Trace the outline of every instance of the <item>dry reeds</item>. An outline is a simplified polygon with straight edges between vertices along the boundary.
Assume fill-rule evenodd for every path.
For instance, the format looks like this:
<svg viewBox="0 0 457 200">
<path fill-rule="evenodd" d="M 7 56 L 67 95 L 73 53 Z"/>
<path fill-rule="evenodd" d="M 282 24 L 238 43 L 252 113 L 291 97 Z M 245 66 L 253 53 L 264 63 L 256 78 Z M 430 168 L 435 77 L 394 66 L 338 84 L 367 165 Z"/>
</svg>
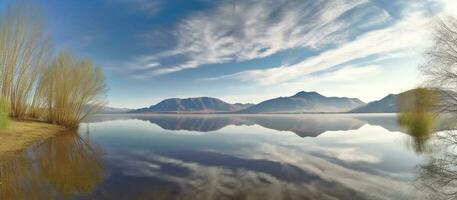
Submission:
<svg viewBox="0 0 457 200">
<path fill-rule="evenodd" d="M 105 90 L 104 77 L 103 73 L 100 68 L 95 68 L 90 60 L 79 60 L 72 57 L 69 53 L 62 51 L 46 70 L 37 87 L 36 105 L 40 110 L 36 111 L 35 115 L 42 116 L 48 121 L 72 129 L 77 128 L 80 121 L 88 115 L 91 114 L 104 105 L 104 100 L 103 95 Z"/>
<path fill-rule="evenodd" d="M 0 96 L 0 129 L 3 129 L 8 127 L 9 121 L 9 105 L 5 98 L 4 98 Z"/>
<path fill-rule="evenodd" d="M 49 58 L 50 53 L 49 42 L 49 38 L 45 33 L 43 27 L 43 21 L 41 17 L 29 7 L 24 5 L 15 5 L 9 7 L 0 18 L 0 95 L 5 98 L 9 105 L 11 117 L 21 118 L 25 117 L 30 105 L 31 97 L 38 78 L 42 72 Z"/>
<path fill-rule="evenodd" d="M 104 104 L 103 95 L 105 89 L 103 70 L 94 67 L 90 60 L 82 60 L 76 59 L 66 52 L 61 52 L 53 61 L 50 56 L 51 52 L 49 38 L 44 31 L 42 18 L 34 12 L 30 6 L 20 5 L 15 5 L 8 8 L 0 18 L 0 97 L 4 97 L 4 102 L 8 102 L 9 116 L 20 119 L 31 118 L 44 120 L 73 129 L 77 128 L 81 120 L 95 111 Z"/>
</svg>

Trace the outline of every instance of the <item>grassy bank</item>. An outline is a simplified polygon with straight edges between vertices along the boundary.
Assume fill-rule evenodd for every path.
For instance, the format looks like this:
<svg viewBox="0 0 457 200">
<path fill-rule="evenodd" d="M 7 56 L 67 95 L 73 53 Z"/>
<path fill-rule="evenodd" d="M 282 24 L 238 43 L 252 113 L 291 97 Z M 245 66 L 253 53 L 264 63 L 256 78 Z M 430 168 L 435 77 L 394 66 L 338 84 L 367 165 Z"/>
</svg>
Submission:
<svg viewBox="0 0 457 200">
<path fill-rule="evenodd" d="M 9 124 L 8 128 L 0 130 L 0 160 L 5 153 L 11 152 L 23 149 L 41 140 L 54 136 L 60 132 L 65 131 L 65 128 L 56 125 L 50 124 L 34 121 L 15 121 L 11 120 Z"/>
</svg>

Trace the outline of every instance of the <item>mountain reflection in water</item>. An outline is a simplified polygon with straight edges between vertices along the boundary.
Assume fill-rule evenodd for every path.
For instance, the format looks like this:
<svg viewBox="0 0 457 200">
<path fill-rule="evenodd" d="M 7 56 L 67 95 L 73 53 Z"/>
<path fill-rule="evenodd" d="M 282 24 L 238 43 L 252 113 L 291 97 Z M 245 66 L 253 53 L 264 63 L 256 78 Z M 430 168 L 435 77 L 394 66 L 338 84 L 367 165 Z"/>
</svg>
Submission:
<svg viewBox="0 0 457 200">
<path fill-rule="evenodd" d="M 455 192 L 455 156 L 454 152 L 445 150 L 442 139 L 447 138 L 448 128 L 438 124 L 432 132 L 441 132 L 440 138 L 431 133 L 423 145 L 434 146 L 432 151 L 420 151 L 408 141 L 417 139 L 415 134 L 407 130 L 407 123 L 399 127 L 397 116 L 389 114 L 327 114 L 323 115 L 100 115 L 81 125 L 80 134 L 85 135 L 84 139 L 76 135 L 65 135 L 59 136 L 18 154 L 7 162 L 1 162 L 1 199 L 123 199 L 127 200 L 146 199 L 283 199 L 422 199 L 448 197 L 450 192 Z"/>
<path fill-rule="evenodd" d="M 315 137 L 327 131 L 335 131 L 356 130 L 366 124 L 376 125 L 381 126 L 391 131 L 401 131 L 401 129 L 397 124 L 396 119 L 390 114 L 368 115 L 284 115 L 277 114 L 275 115 L 172 115 L 150 114 L 136 115 L 106 115 L 93 117 L 89 122 L 96 122 L 126 119 L 137 119 L 150 122 L 157 125 L 163 129 L 170 130 L 182 130 L 202 132 L 211 132 L 219 130 L 230 125 L 243 126 L 259 125 L 266 128 L 281 131 L 290 131 L 302 137 Z"/>
</svg>

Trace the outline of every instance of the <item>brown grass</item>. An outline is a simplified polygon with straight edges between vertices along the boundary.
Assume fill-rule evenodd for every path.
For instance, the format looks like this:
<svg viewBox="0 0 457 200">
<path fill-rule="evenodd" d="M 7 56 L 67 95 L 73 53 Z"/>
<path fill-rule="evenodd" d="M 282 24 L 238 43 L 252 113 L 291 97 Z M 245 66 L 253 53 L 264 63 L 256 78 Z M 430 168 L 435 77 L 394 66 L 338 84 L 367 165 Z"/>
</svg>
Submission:
<svg viewBox="0 0 457 200">
<path fill-rule="evenodd" d="M 65 129 L 59 126 L 40 122 L 32 121 L 11 121 L 9 127 L 0 131 L 0 160 L 2 155 L 6 153 L 12 152 L 23 149 L 40 140 L 46 139 L 51 137 L 65 130 Z"/>
</svg>

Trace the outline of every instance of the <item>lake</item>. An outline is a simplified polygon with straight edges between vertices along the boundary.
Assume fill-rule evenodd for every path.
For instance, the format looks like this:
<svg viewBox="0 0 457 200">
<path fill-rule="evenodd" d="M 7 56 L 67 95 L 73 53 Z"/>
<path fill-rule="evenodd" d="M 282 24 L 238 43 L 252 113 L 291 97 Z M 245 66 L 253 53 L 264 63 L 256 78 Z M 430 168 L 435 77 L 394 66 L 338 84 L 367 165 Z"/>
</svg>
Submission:
<svg viewBox="0 0 457 200">
<path fill-rule="evenodd" d="M 397 124 L 396 114 L 347 114 L 279 115 L 101 115 L 93 117 L 81 125 L 79 134 L 66 133 L 39 143 L 26 150 L 14 153 L 10 158 L 0 162 L 0 199 L 119 199 L 132 200 L 141 199 L 410 199 L 445 198 L 456 193 L 457 160 L 445 129 L 439 129 L 441 137 L 433 136 L 425 138 L 412 136 Z"/>
</svg>

